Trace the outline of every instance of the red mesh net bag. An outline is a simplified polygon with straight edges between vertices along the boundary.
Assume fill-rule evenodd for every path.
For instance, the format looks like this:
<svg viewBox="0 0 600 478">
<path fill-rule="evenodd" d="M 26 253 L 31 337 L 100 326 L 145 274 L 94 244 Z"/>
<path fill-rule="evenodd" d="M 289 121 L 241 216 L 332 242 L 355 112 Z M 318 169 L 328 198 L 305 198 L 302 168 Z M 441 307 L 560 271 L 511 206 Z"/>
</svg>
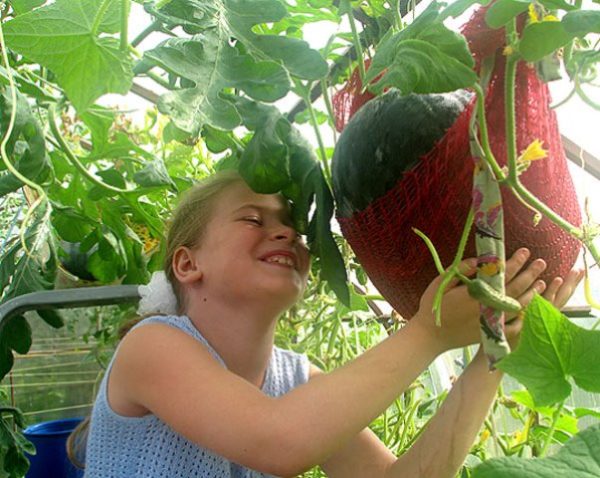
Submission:
<svg viewBox="0 0 600 478">
<path fill-rule="evenodd" d="M 348 81 L 343 88 L 334 94 L 332 98 L 332 105 L 334 110 L 335 120 L 336 131 L 341 132 L 353 115 L 367 102 L 376 96 L 368 91 L 361 93 L 362 85 L 358 68 L 352 72 Z M 365 70 L 371 64 L 368 58 L 365 62 Z"/>
<path fill-rule="evenodd" d="M 426 233 L 435 245 L 445 267 L 453 260 L 471 202 L 473 167 L 468 138 L 468 124 L 473 105 L 472 101 L 432 150 L 420 158 L 418 165 L 404 174 L 395 186 L 364 209 L 347 217 L 337 217 L 341 230 L 374 284 L 396 310 L 406 319 L 416 314 L 422 293 L 437 273 L 432 258 L 425 245 L 411 230 L 413 226 Z M 547 86 L 539 79 L 533 66 L 520 61 L 517 72 L 516 85 L 517 145 L 519 153 L 536 139 L 542 140 L 549 157 L 534 162 L 520 177 L 524 186 L 542 201 L 568 221 L 578 226 L 582 221 L 576 194 L 568 169 L 555 114 L 549 107 L 550 97 Z M 505 216 L 505 235 L 507 258 L 519 247 L 525 246 L 531 249 L 533 258 L 542 256 L 549 265 L 541 278 L 548 281 L 556 276 L 565 276 L 575 263 L 580 247 L 580 243 L 544 217 L 536 227 L 533 223 L 533 212 L 524 206 L 509 189 L 502 188 Z M 504 30 L 490 30 L 484 22 L 485 9 L 479 9 L 462 30 L 477 61 L 499 50 L 486 98 L 486 111 L 492 150 L 501 167 L 507 163 L 504 128 L 504 58 L 502 54 Z M 475 256 L 474 238 L 470 238 L 464 257 Z"/>
</svg>

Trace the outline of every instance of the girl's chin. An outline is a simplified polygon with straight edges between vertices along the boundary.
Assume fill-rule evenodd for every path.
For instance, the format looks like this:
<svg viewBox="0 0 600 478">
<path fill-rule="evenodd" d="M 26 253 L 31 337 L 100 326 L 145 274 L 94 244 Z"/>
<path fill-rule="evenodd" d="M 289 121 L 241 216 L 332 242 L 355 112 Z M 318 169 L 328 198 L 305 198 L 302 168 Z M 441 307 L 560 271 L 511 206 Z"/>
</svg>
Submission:
<svg viewBox="0 0 600 478">
<path fill-rule="evenodd" d="M 276 301 L 286 305 L 285 309 L 290 307 L 301 298 L 305 288 L 305 284 L 300 280 L 296 281 L 274 281 L 270 283 L 265 282 L 263 287 L 259 288 L 265 292 L 265 299 L 271 301 Z"/>
</svg>

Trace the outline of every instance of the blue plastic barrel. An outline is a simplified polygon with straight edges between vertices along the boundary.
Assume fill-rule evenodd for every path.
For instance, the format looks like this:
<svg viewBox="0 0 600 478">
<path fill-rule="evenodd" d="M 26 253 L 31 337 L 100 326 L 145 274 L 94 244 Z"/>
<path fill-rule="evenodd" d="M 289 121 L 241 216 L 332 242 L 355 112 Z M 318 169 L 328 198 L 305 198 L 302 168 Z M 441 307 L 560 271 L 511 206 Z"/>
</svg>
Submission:
<svg viewBox="0 0 600 478">
<path fill-rule="evenodd" d="M 31 465 L 25 478 L 79 478 L 83 477 L 83 471 L 72 465 L 67 456 L 66 451 L 66 442 L 69 435 L 80 422 L 83 418 L 71 418 L 44 422 L 27 427 L 24 431 L 24 436 L 36 446 L 36 455 L 32 456 L 28 455 Z"/>
</svg>

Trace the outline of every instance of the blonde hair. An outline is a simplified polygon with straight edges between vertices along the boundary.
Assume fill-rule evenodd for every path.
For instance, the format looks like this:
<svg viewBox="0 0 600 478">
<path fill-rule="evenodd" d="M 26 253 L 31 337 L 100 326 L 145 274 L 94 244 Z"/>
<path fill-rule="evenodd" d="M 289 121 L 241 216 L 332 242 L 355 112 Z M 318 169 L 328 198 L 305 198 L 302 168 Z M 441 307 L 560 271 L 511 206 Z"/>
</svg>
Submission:
<svg viewBox="0 0 600 478">
<path fill-rule="evenodd" d="M 172 264 L 175 251 L 182 246 L 193 248 L 199 245 L 206 231 L 207 226 L 212 217 L 213 207 L 220 194 L 229 186 L 244 181 L 237 171 L 231 170 L 226 170 L 215 173 L 204 180 L 194 185 L 183 194 L 177 206 L 174 210 L 168 226 L 166 241 L 166 250 L 163 265 L 166 274 L 173 287 L 178 303 L 179 313 L 185 304 L 181 289 L 173 271 Z M 91 417 L 87 416 L 73 431 L 68 438 L 66 446 L 69 459 L 76 466 L 81 469 L 85 468 L 84 460 L 85 450 Z M 137 317 L 123 324 L 118 332 L 119 340 L 138 322 L 145 317 Z"/>
<path fill-rule="evenodd" d="M 174 212 L 168 228 L 166 243 L 166 250 L 163 267 L 167 277 L 171 283 L 178 302 L 179 313 L 184 305 L 184 298 L 179 284 L 173 272 L 172 264 L 175 252 L 178 248 L 183 246 L 193 248 L 199 245 L 206 231 L 207 226 L 212 216 L 214 203 L 219 196 L 228 186 L 244 180 L 236 170 L 225 170 L 216 173 L 203 181 L 197 184 L 185 192 Z"/>
</svg>

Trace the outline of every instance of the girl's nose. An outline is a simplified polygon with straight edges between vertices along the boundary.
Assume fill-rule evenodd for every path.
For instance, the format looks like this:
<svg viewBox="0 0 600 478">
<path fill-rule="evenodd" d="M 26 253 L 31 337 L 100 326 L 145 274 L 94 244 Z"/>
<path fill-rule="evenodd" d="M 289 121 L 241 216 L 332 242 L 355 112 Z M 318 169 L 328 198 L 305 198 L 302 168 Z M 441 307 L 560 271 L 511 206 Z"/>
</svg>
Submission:
<svg viewBox="0 0 600 478">
<path fill-rule="evenodd" d="M 276 240 L 282 240 L 291 242 L 296 239 L 297 235 L 296 230 L 292 227 L 284 224 L 278 226 L 275 230 L 272 237 Z"/>
</svg>

